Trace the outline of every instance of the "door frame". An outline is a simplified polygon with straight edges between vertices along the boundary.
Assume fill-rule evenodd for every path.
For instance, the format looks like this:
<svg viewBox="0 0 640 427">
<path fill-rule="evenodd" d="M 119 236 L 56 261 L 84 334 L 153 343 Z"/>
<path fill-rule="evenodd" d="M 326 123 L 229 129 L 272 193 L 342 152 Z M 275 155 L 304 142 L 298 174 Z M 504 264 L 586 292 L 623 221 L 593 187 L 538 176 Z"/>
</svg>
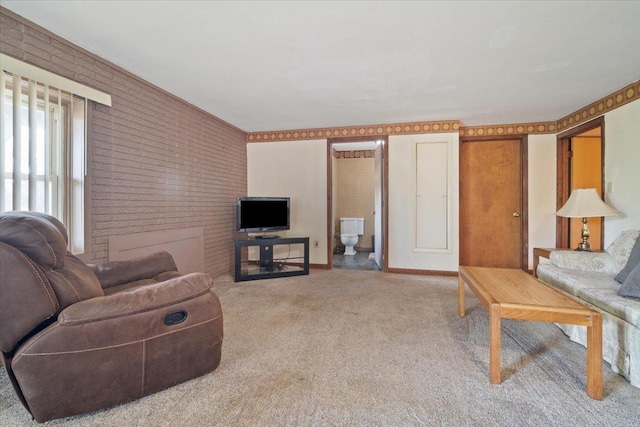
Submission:
<svg viewBox="0 0 640 427">
<path fill-rule="evenodd" d="M 557 135 L 557 173 L 556 196 L 556 210 L 560 209 L 566 202 L 570 195 L 570 180 L 571 172 L 570 167 L 571 149 L 571 139 L 583 133 L 598 127 L 601 127 L 601 167 L 600 171 L 601 177 L 601 184 L 602 194 L 605 190 L 604 182 L 605 142 L 605 126 L 604 115 L 596 118 Z M 556 216 L 556 248 L 569 248 L 569 229 L 570 225 L 569 218 Z M 604 244 L 604 220 L 601 223 L 601 235 L 602 241 Z M 598 195 L 602 198 L 603 194 Z"/>
<path fill-rule="evenodd" d="M 375 141 L 383 140 L 381 155 L 382 153 L 382 207 L 381 218 L 382 224 L 381 253 L 381 260 L 383 265 L 379 266 L 383 272 L 388 272 L 387 258 L 388 238 L 388 152 L 388 135 L 370 135 L 365 137 L 339 137 L 327 139 L 327 242 L 327 251 L 328 269 L 332 269 L 332 260 L 333 256 L 332 243 L 333 236 L 332 231 L 334 219 L 333 217 L 332 164 L 332 144 L 337 143 L 352 142 Z"/>
<path fill-rule="evenodd" d="M 489 136 L 466 136 L 460 137 L 460 144 L 471 142 L 480 142 L 510 140 L 519 140 L 521 167 L 521 204 L 520 208 L 521 216 L 521 246 L 520 268 L 529 272 L 528 263 L 529 255 L 528 204 L 528 134 L 509 134 L 511 135 Z M 461 155 L 459 161 L 460 179 L 461 183 L 465 178 L 462 174 L 462 157 Z M 459 236 L 459 245 L 461 248 L 462 242 L 462 236 Z"/>
</svg>

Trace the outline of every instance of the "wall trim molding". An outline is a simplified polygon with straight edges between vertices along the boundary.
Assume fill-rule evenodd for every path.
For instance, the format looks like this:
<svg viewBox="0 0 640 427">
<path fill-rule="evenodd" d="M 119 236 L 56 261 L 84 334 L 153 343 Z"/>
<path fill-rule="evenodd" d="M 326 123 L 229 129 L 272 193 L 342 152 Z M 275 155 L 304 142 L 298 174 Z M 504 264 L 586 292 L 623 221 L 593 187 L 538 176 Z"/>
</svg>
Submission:
<svg viewBox="0 0 640 427">
<path fill-rule="evenodd" d="M 459 120 L 451 120 L 447 121 L 435 121 L 368 125 L 341 127 L 288 130 L 257 132 L 251 132 L 247 134 L 247 142 L 264 142 L 293 141 L 309 139 L 317 139 L 339 137 L 368 137 L 380 135 L 394 135 L 417 134 L 451 132 L 458 132 L 460 125 Z"/>
<path fill-rule="evenodd" d="M 368 158 L 375 158 L 375 150 L 361 150 L 341 151 L 333 150 L 333 154 L 334 158 L 339 159 L 347 159 Z"/>
<path fill-rule="evenodd" d="M 637 81 L 556 121 L 505 124 L 470 126 L 463 126 L 460 120 L 402 123 L 307 129 L 252 132 L 247 133 L 247 143 L 264 142 L 292 141 L 323 138 L 346 137 L 368 137 L 382 135 L 397 135 L 454 132 L 459 132 L 460 137 L 477 136 L 494 136 L 536 134 L 557 134 L 562 131 L 585 122 L 640 98 L 640 81 Z"/>
<path fill-rule="evenodd" d="M 533 122 L 532 123 L 506 124 L 473 126 L 464 126 L 460 127 L 460 136 L 497 136 L 510 135 L 533 134 L 555 134 L 557 131 L 557 122 Z"/>
<path fill-rule="evenodd" d="M 458 131 L 460 136 L 493 136 L 535 134 L 557 134 L 557 122 L 540 122 L 471 126 L 461 126 L 459 121 L 449 121 L 445 122 L 422 122 L 398 124 L 358 126 L 339 128 L 308 129 L 259 132 L 255 132 L 247 134 L 247 143 L 264 142 L 293 141 L 310 139 L 343 137 L 369 137 L 379 135 L 397 135 L 454 132 Z"/>
<path fill-rule="evenodd" d="M 441 276 L 458 277 L 458 271 L 452 271 L 430 270 L 410 269 L 400 268 L 388 268 L 385 272 L 391 273 L 404 274 L 426 275 Z"/>
<path fill-rule="evenodd" d="M 557 121 L 557 131 L 559 132 L 570 128 L 593 119 L 615 109 L 640 98 L 640 81 L 636 81 L 615 92 L 600 99 L 562 118 Z"/>
<path fill-rule="evenodd" d="M 320 264 L 310 263 L 309 266 L 310 269 L 318 269 L 329 270 L 331 269 L 329 265 L 327 264 Z"/>
</svg>

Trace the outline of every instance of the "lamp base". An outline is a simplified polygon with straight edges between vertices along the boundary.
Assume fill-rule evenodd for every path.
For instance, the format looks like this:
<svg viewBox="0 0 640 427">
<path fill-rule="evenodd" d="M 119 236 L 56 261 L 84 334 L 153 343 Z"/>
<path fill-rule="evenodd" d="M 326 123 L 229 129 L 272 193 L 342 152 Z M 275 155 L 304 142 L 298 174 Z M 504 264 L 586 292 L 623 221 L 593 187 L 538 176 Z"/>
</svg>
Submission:
<svg viewBox="0 0 640 427">
<path fill-rule="evenodd" d="M 587 241 L 581 241 L 578 246 L 575 250 L 576 251 L 584 251 L 593 252 L 593 250 L 591 247 L 589 242 Z"/>
<path fill-rule="evenodd" d="M 583 216 L 582 221 L 582 226 L 581 235 L 582 241 L 581 241 L 576 249 L 576 251 L 584 251 L 593 252 L 593 249 L 592 249 L 588 240 L 590 236 L 590 233 L 587 226 L 587 218 Z"/>
</svg>

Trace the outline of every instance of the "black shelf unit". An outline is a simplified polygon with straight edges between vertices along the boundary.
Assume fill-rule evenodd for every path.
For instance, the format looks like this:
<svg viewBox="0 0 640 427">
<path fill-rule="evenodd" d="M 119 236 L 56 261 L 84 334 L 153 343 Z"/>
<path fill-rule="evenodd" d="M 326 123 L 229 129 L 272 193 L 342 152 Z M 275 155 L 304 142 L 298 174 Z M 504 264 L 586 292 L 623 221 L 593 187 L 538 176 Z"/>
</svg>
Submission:
<svg viewBox="0 0 640 427">
<path fill-rule="evenodd" d="M 309 274 L 309 237 L 301 237 L 285 238 L 275 237 L 273 238 L 252 238 L 235 240 L 235 282 L 244 281 Z M 296 244 L 302 244 L 304 248 L 304 256 L 289 257 L 281 262 L 274 262 L 273 256 L 274 250 L 274 246 L 283 245 L 293 245 Z M 243 251 L 243 247 L 260 246 L 260 256 L 259 260 L 243 259 L 243 255 L 247 254 L 249 250 Z"/>
</svg>

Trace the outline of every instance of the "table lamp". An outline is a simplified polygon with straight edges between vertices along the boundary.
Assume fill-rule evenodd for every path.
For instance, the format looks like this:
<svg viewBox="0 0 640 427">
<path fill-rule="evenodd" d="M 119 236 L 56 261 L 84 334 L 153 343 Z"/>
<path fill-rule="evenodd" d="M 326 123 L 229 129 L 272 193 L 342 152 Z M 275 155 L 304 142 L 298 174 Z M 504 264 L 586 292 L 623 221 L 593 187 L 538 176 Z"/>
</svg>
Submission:
<svg viewBox="0 0 640 427">
<path fill-rule="evenodd" d="M 598 217 L 620 215 L 618 211 L 605 204 L 598 194 L 595 188 L 588 188 L 586 189 L 577 189 L 573 190 L 568 200 L 556 213 L 557 216 L 572 218 L 582 218 L 582 230 L 581 234 L 582 240 L 576 249 L 578 251 L 593 251 L 588 240 L 590 235 L 587 225 L 587 219 L 590 217 Z"/>
</svg>

